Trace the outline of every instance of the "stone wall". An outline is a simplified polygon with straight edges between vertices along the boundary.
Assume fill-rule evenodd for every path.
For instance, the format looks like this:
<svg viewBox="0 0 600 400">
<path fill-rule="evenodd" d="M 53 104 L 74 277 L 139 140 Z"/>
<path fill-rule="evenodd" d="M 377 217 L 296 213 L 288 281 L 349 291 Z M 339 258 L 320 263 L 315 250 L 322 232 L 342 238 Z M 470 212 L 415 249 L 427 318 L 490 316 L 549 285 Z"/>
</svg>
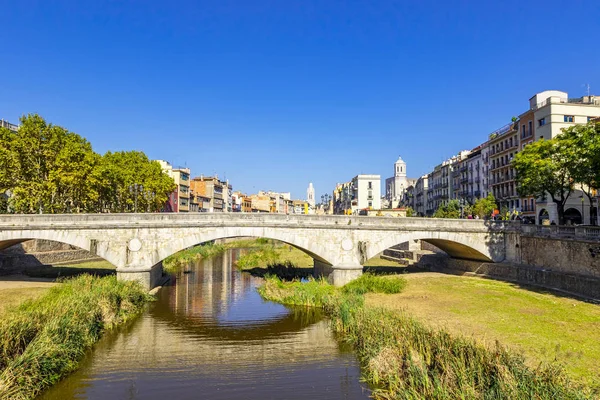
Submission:
<svg viewBox="0 0 600 400">
<path fill-rule="evenodd" d="M 600 300 L 600 278 L 569 273 L 556 269 L 551 269 L 506 263 L 492 263 L 455 259 L 439 255 L 424 255 L 417 265 L 423 268 L 435 271 L 449 270 L 476 274 L 527 285 L 533 285 Z"/>
<path fill-rule="evenodd" d="M 87 251 L 74 246 L 58 242 L 46 240 L 29 240 L 0 251 L 0 271 L 3 273 L 14 273 L 19 272 L 22 268 L 43 265 L 50 265 L 77 261 L 94 260 L 98 258 Z"/>
<path fill-rule="evenodd" d="M 520 249 L 520 263 L 536 267 L 541 267 L 555 271 L 570 274 L 575 274 L 593 277 L 600 278 L 600 243 L 596 241 L 588 241 L 565 239 L 558 239 L 537 237 L 521 235 L 519 247 Z"/>
</svg>

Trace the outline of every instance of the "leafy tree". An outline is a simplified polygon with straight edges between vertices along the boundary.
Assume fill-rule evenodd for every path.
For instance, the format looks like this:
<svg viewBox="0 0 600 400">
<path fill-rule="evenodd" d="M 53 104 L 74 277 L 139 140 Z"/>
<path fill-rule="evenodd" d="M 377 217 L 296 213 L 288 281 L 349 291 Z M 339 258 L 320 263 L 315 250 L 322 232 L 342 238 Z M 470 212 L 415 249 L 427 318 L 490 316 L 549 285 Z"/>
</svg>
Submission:
<svg viewBox="0 0 600 400">
<path fill-rule="evenodd" d="M 135 183 L 143 185 L 143 189 L 137 194 L 138 211 L 158 211 L 175 188 L 173 180 L 163 172 L 157 162 L 150 161 L 144 153 L 135 151 L 110 153 L 101 156 L 93 151 L 90 143 L 80 136 L 61 127 L 48 123 L 36 113 L 21 117 L 21 125 L 16 133 L 0 127 L 0 212 L 6 212 L 8 208 L 7 194 L 10 193 L 10 206 L 12 211 L 23 213 L 116 212 L 133 211 L 135 194 L 128 189 Z"/>
<path fill-rule="evenodd" d="M 568 147 L 571 151 L 576 153 L 570 172 L 574 182 L 581 184 L 581 190 L 588 198 L 591 206 L 595 190 L 600 189 L 600 122 L 590 122 L 586 125 L 576 125 L 566 129 L 556 138 L 561 142 L 563 146 Z"/>
<path fill-rule="evenodd" d="M 93 174 L 95 178 L 99 183 L 99 189 L 97 207 L 97 211 L 128 212 L 134 211 L 136 196 L 137 196 L 137 211 L 158 211 L 166 202 L 170 194 L 175 190 L 176 186 L 174 180 L 163 172 L 158 162 L 149 160 L 143 152 L 135 151 L 123 151 L 121 152 L 108 152 L 102 157 Z M 130 189 L 134 184 L 142 185 L 142 189 L 136 193 Z"/>
<path fill-rule="evenodd" d="M 456 200 L 451 200 L 446 204 L 441 205 L 434 213 L 433 216 L 435 218 L 456 218 L 454 219 L 460 218 L 460 203 Z"/>
<path fill-rule="evenodd" d="M 543 197 L 548 195 L 556 205 L 560 224 L 564 224 L 564 206 L 573 189 L 572 172 L 576 164 L 577 154 L 577 149 L 573 148 L 570 141 L 562 140 L 558 137 L 550 140 L 540 140 L 528 145 L 514 157 L 513 164 L 517 174 L 516 178 L 518 193 L 523 197 L 528 196 Z"/>
<path fill-rule="evenodd" d="M 495 197 L 490 192 L 486 198 L 481 198 L 476 200 L 472 208 L 473 214 L 478 216 L 483 219 L 491 217 L 493 213 L 496 208 L 496 202 Z"/>
</svg>

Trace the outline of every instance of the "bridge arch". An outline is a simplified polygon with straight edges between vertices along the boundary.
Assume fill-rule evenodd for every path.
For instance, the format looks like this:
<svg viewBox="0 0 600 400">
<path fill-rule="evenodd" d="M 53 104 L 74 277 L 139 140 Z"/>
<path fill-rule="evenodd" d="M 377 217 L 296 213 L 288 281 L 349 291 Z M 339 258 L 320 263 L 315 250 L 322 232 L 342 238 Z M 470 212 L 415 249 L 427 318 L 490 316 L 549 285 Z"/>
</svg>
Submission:
<svg viewBox="0 0 600 400">
<path fill-rule="evenodd" d="M 488 235 L 481 233 L 476 234 L 459 232 L 427 231 L 414 231 L 412 232 L 405 232 L 391 233 L 381 240 L 371 243 L 367 247 L 367 259 L 374 257 L 385 250 L 401 243 L 421 240 L 429 243 L 439 248 L 448 254 L 451 258 L 467 259 L 480 261 L 495 262 L 501 261 L 503 255 L 495 253 L 493 243 L 495 239 Z M 488 240 L 481 240 L 485 238 Z"/>
<path fill-rule="evenodd" d="M 71 245 L 87 251 L 91 253 L 90 242 L 88 235 L 80 234 L 76 231 L 69 231 L 59 230 L 55 231 L 49 230 L 33 230 L 24 232 L 19 230 L 9 231 L 11 230 L 4 231 L 0 230 L 0 251 L 8 247 L 30 240 L 46 240 Z M 111 252 L 109 248 L 105 246 L 100 246 L 93 254 L 107 261 L 116 267 L 121 265 L 121 258 L 117 253 Z"/>
<path fill-rule="evenodd" d="M 152 263 L 157 264 L 166 258 L 181 251 L 199 244 L 221 239 L 241 237 L 248 237 L 263 238 L 277 240 L 292 246 L 302 251 L 314 259 L 328 264 L 332 264 L 336 261 L 328 251 L 326 244 L 305 235 L 299 235 L 292 230 L 283 228 L 241 227 L 218 227 L 220 228 L 200 229 L 193 233 L 170 241 L 156 249 L 153 256 Z"/>
</svg>

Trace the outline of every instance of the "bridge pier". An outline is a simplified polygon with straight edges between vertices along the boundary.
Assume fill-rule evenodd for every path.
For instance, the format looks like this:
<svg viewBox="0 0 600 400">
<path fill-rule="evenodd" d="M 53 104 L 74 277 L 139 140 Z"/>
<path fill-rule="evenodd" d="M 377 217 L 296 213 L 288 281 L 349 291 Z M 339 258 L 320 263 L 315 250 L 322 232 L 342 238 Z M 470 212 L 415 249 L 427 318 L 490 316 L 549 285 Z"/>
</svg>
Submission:
<svg viewBox="0 0 600 400">
<path fill-rule="evenodd" d="M 150 268 L 132 268 L 134 267 L 117 268 L 117 279 L 125 281 L 138 281 L 145 289 L 150 290 L 157 286 L 162 278 L 162 263 L 159 263 Z"/>
<path fill-rule="evenodd" d="M 325 263 L 314 258 L 314 271 L 313 275 L 316 277 L 325 277 L 329 283 L 338 286 L 342 286 L 355 279 L 356 279 L 362 275 L 363 267 L 359 264 L 339 264 L 333 265 Z"/>
</svg>

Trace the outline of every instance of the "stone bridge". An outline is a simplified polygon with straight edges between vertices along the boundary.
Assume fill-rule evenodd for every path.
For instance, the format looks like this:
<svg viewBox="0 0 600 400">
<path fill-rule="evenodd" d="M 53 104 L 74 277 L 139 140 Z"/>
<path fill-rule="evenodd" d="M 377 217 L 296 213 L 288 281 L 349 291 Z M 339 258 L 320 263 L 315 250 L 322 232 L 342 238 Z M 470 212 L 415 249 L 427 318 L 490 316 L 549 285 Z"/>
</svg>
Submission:
<svg viewBox="0 0 600 400">
<path fill-rule="evenodd" d="M 512 261 L 514 250 L 510 237 L 514 230 L 510 224 L 477 220 L 453 220 L 445 219 L 265 214 L 225 213 L 202 213 L 161 214 L 79 214 L 57 215 L 0 215 L 0 249 L 31 239 L 46 239 L 65 243 L 85 249 L 115 265 L 118 277 L 127 280 L 138 280 L 150 288 L 156 285 L 162 274 L 162 260 L 171 255 L 198 244 L 218 239 L 237 237 L 258 237 L 274 239 L 287 243 L 309 254 L 315 261 L 315 270 L 327 275 L 332 284 L 341 285 L 362 274 L 362 264 L 386 249 L 401 243 L 421 240 L 431 243 L 455 258 L 493 262 Z"/>
</svg>

